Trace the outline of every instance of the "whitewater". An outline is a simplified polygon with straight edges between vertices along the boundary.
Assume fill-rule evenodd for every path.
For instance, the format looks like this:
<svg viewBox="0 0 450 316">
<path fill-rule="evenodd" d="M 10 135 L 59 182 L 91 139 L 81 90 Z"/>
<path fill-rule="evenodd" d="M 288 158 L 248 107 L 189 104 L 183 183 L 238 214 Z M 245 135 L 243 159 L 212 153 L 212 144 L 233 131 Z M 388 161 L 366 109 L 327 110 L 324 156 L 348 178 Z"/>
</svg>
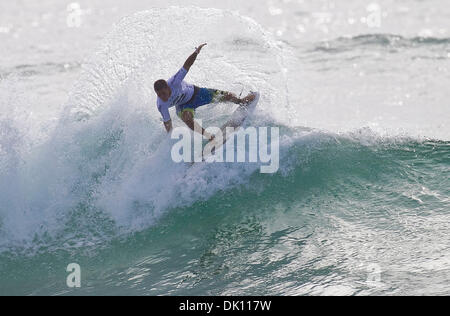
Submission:
<svg viewBox="0 0 450 316">
<path fill-rule="evenodd" d="M 189 2 L 156 0 L 146 4 L 140 1 L 81 1 L 69 3 L 47 0 L 40 2 L 0 3 L 0 244 L 0 295 L 446 295 L 450 295 L 450 89 L 450 8 L 442 1 L 352 1 L 261 0 L 223 2 L 202 0 Z M 261 91 L 261 98 L 250 123 L 254 127 L 279 127 L 279 171 L 273 174 L 261 174 L 259 163 L 200 163 L 193 165 L 172 162 L 170 153 L 175 140 L 166 135 L 156 104 L 153 81 L 173 75 L 197 45 L 208 43 L 185 79 L 198 85 L 236 92 Z M 207 126 L 221 126 L 236 107 L 227 103 L 198 108 L 196 116 Z M 72 262 L 81 266 L 82 284 L 77 290 L 66 287 L 67 267 Z M 175 127 L 183 123 L 171 112 Z"/>
</svg>

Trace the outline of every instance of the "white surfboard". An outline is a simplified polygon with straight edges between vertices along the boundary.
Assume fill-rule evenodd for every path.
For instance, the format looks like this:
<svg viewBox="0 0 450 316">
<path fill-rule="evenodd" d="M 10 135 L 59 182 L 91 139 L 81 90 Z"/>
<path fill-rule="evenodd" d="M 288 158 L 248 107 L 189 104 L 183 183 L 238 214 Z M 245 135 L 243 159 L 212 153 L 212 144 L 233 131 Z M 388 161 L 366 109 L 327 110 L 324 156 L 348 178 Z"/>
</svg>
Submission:
<svg viewBox="0 0 450 316">
<path fill-rule="evenodd" d="M 208 143 L 207 146 L 214 146 L 215 150 L 221 148 L 232 135 L 241 127 L 245 124 L 248 119 L 253 113 L 259 100 L 260 96 L 260 92 L 253 92 L 255 99 L 249 103 L 240 105 L 238 107 L 232 114 L 228 121 L 220 128 L 222 132 L 223 137 L 221 145 L 216 139 Z M 227 136 L 227 128 L 232 128 L 235 130 Z M 204 161 L 206 157 L 203 157 Z M 214 151 L 211 153 L 214 154 Z"/>
</svg>

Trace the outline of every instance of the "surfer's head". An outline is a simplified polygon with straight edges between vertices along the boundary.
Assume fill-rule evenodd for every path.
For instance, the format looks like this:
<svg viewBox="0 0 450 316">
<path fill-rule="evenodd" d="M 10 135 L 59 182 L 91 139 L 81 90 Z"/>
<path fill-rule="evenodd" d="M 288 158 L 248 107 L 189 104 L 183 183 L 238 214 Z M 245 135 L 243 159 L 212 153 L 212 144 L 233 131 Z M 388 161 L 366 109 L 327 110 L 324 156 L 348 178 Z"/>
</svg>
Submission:
<svg viewBox="0 0 450 316">
<path fill-rule="evenodd" d="M 157 95 L 165 102 L 167 102 L 171 94 L 171 92 L 170 88 L 165 80 L 161 79 L 159 80 L 157 80 L 154 84 L 154 89 Z"/>
</svg>

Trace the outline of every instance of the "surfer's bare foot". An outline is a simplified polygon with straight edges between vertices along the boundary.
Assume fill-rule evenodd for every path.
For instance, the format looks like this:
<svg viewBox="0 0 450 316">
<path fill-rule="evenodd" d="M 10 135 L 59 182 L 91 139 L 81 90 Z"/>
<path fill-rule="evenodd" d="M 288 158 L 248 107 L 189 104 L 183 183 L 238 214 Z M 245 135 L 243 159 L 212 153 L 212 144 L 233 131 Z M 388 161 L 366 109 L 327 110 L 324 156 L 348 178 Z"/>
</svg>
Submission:
<svg viewBox="0 0 450 316">
<path fill-rule="evenodd" d="M 239 103 L 240 99 L 234 94 L 230 92 L 225 92 L 223 95 L 222 100 L 226 102 L 228 102 Z"/>
<path fill-rule="evenodd" d="M 255 98 L 256 97 L 254 93 L 250 93 L 250 94 L 241 100 L 241 104 L 247 104 L 253 101 Z"/>
<path fill-rule="evenodd" d="M 255 99 L 255 95 L 254 93 L 250 93 L 249 95 L 244 98 L 241 99 L 236 96 L 235 94 L 228 92 L 226 92 L 221 100 L 227 102 L 232 102 L 236 104 L 245 105 L 251 102 Z"/>
</svg>

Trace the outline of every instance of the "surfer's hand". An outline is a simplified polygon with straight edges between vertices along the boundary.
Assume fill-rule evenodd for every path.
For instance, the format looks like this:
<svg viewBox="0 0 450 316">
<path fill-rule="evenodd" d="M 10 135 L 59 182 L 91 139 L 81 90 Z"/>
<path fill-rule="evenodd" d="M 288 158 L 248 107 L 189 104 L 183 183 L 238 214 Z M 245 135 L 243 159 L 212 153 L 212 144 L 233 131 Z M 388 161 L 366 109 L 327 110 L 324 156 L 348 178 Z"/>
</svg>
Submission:
<svg viewBox="0 0 450 316">
<path fill-rule="evenodd" d="M 199 54 L 202 48 L 208 44 L 206 43 L 202 44 L 200 46 L 196 47 L 195 53 L 196 52 L 198 54 Z"/>
</svg>

